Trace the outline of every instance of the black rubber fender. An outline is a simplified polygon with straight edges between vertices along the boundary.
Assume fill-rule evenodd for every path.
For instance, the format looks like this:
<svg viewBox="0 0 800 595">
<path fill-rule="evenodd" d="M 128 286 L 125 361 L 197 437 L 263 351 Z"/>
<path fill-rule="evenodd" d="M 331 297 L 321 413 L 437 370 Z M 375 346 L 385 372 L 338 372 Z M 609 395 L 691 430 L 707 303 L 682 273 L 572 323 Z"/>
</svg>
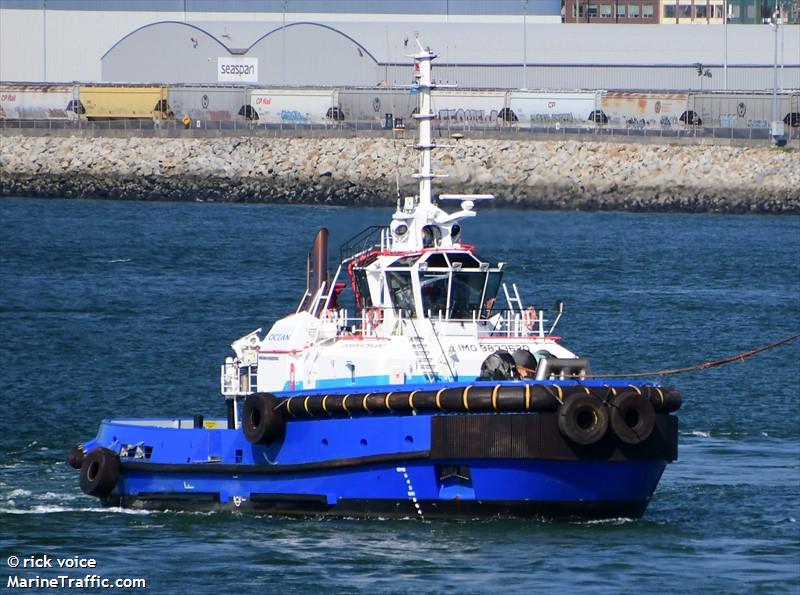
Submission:
<svg viewBox="0 0 800 595">
<path fill-rule="evenodd" d="M 655 424 L 655 409 L 650 399 L 642 395 L 640 391 L 634 390 L 626 390 L 616 395 L 610 402 L 610 421 L 613 432 L 622 442 L 632 445 L 639 444 L 648 438 L 652 432 Z"/>
<path fill-rule="evenodd" d="M 592 394 L 575 394 L 567 398 L 558 410 L 558 426 L 560 431 L 566 438 L 579 445 L 591 445 L 601 440 L 608 430 L 609 422 L 609 416 L 608 407 L 602 399 Z"/>
<path fill-rule="evenodd" d="M 81 469 L 84 458 L 86 453 L 81 445 L 76 445 L 71 447 L 68 453 L 67 457 L 67 461 L 69 465 L 75 469 Z"/>
<path fill-rule="evenodd" d="M 656 411 L 660 413 L 671 413 L 677 411 L 682 406 L 682 396 L 680 392 L 673 387 L 650 387 L 649 392 L 651 401 Z"/>
<path fill-rule="evenodd" d="M 80 476 L 80 486 L 82 491 L 88 495 L 102 498 L 109 495 L 114 489 L 120 474 L 120 462 L 117 453 L 109 449 L 102 447 L 93 450 L 84 456 L 81 467 Z"/>
<path fill-rule="evenodd" d="M 284 437 L 286 422 L 284 414 L 284 410 L 279 399 L 270 393 L 254 393 L 247 397 L 244 404 L 242 426 L 246 438 L 250 443 L 268 445 L 280 440 Z"/>
</svg>

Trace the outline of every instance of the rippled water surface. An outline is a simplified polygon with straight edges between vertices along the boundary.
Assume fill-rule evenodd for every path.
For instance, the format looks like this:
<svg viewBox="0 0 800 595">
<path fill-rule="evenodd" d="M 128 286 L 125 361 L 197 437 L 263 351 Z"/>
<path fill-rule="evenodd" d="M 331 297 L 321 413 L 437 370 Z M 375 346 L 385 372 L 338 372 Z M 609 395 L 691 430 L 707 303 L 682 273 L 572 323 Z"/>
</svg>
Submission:
<svg viewBox="0 0 800 595">
<path fill-rule="evenodd" d="M 0 579 L 6 588 L 8 555 L 92 556 L 102 577 L 146 577 L 153 592 L 317 593 L 562 592 L 800 592 L 800 344 L 796 342 L 745 361 L 670 378 L 683 392 L 679 461 L 668 467 L 644 519 L 581 523 L 496 520 L 433 522 L 410 520 L 290 519 L 230 514 L 145 513 L 102 508 L 79 490 L 77 473 L 64 463 L 66 448 L 93 435 L 101 418 L 115 416 L 219 415 L 224 409 L 218 386 L 218 365 L 229 353 L 229 342 L 294 309 L 303 289 L 305 256 L 317 227 L 329 226 L 333 248 L 366 226 L 387 223 L 391 210 L 284 206 L 1 199 L 0 208 L 0 364 L 3 409 L 0 419 Z M 737 353 L 800 331 L 800 217 L 512 212 L 487 210 L 465 225 L 465 237 L 484 256 L 503 261 L 527 301 L 541 308 L 563 298 L 567 311 L 558 331 L 567 347 L 590 358 L 595 372 L 635 372 L 681 366 Z M 54 576 L 51 571 L 25 570 L 17 576 Z"/>
</svg>

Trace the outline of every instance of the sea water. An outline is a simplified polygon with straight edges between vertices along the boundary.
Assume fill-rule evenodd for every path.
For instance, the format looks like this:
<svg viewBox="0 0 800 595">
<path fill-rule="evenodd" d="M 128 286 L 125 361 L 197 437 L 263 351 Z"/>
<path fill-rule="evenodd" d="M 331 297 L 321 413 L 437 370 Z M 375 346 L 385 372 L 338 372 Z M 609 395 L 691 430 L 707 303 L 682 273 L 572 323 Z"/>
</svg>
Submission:
<svg viewBox="0 0 800 595">
<path fill-rule="evenodd" d="M 643 519 L 564 523 L 525 520 L 421 521 L 417 520 L 291 519 L 261 515 L 136 512 L 105 508 L 79 491 L 78 473 L 64 463 L 68 446 L 94 437 L 100 419 L 117 416 L 222 415 L 218 365 L 230 354 L 229 342 L 294 310 L 305 286 L 305 256 L 318 227 L 330 228 L 332 261 L 339 244 L 369 225 L 386 225 L 392 210 L 311 206 L 19 199 L 0 199 L 0 550 L 0 579 L 5 589 L 10 577 L 142 577 L 156 593 L 378 593 L 660 592 L 800 592 L 800 342 L 795 342 L 735 363 L 662 379 L 682 389 L 679 460 L 668 467 Z M 478 255 L 507 263 L 506 281 L 515 281 L 526 305 L 549 309 L 563 299 L 566 311 L 557 331 L 566 347 L 590 359 L 594 372 L 623 373 L 660 370 L 714 360 L 769 343 L 800 330 L 800 217 L 508 211 L 481 208 L 478 218 L 464 222 L 464 240 L 477 246 Z M 12 556 L 95 559 L 95 568 L 65 571 L 8 567 Z"/>
</svg>

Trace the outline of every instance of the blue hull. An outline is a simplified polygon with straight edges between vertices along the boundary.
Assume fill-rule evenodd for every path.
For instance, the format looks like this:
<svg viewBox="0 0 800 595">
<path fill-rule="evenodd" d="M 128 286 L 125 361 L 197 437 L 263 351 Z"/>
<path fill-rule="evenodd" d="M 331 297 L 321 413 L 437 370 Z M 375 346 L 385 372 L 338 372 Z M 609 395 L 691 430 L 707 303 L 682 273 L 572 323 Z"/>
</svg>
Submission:
<svg viewBox="0 0 800 595">
<path fill-rule="evenodd" d="M 677 418 L 658 413 L 655 429 L 649 439 L 634 447 L 620 443 L 610 434 L 591 447 L 573 445 L 560 436 L 553 413 L 503 414 L 394 415 L 288 422 L 283 440 L 269 446 L 249 443 L 241 429 L 227 429 L 223 419 L 212 423 L 220 428 L 193 428 L 190 420 L 110 420 L 101 423 L 97 438 L 82 447 L 87 454 L 101 447 L 118 454 L 119 468 L 112 491 L 102 497 L 103 503 L 134 508 L 212 510 L 226 509 L 285 514 L 329 514 L 355 516 L 471 517 L 497 515 L 573 518 L 638 517 L 644 513 L 667 463 L 677 456 Z M 482 436 L 478 442 L 468 436 Z"/>
</svg>

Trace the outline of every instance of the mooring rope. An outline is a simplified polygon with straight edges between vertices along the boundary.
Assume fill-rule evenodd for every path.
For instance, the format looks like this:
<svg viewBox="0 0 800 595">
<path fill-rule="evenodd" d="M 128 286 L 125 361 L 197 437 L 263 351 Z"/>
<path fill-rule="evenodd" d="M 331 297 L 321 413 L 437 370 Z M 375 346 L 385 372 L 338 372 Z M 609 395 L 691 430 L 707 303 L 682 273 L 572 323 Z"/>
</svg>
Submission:
<svg viewBox="0 0 800 595">
<path fill-rule="evenodd" d="M 800 332 L 799 332 L 775 342 L 734 355 L 717 360 L 706 362 L 684 367 L 648 372 L 641 372 L 625 374 L 588 374 L 584 378 L 629 378 L 674 375 L 687 372 L 711 368 L 738 361 L 742 362 L 746 359 L 764 351 L 771 349 L 800 338 Z"/>
</svg>

